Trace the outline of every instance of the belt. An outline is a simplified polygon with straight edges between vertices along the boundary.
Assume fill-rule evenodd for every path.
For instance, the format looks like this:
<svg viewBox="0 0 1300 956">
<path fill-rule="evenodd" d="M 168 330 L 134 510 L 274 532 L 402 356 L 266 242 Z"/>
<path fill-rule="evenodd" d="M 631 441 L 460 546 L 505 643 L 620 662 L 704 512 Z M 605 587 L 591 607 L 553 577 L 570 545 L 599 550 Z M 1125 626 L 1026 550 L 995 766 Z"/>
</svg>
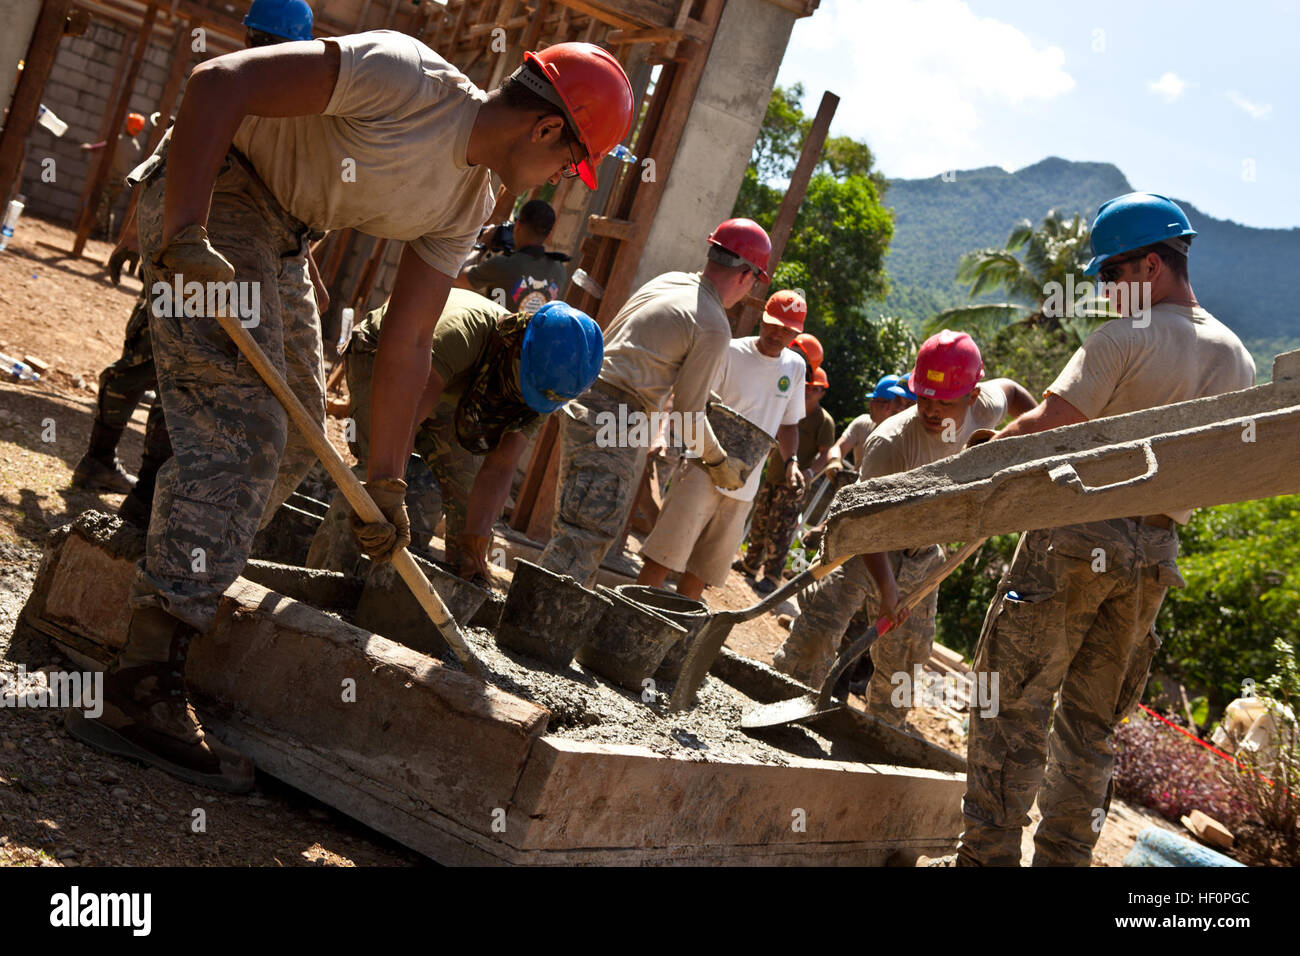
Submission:
<svg viewBox="0 0 1300 956">
<path fill-rule="evenodd" d="M 1138 523 L 1152 526 L 1167 530 L 1175 530 L 1175 522 L 1168 515 L 1158 514 L 1159 515 L 1132 516 L 1127 519 Z"/>
<path fill-rule="evenodd" d="M 598 377 L 589 388 L 619 399 L 632 408 L 644 410 L 644 404 L 640 397 L 626 389 L 612 384 Z"/>
</svg>

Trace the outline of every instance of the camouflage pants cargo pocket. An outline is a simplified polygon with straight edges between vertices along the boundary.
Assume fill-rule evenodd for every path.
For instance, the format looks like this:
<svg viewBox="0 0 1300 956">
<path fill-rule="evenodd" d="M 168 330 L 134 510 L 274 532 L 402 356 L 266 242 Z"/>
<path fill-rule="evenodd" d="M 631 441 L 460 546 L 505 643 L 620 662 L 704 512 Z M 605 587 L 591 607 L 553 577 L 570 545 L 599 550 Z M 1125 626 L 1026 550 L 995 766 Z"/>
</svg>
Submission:
<svg viewBox="0 0 1300 956">
<path fill-rule="evenodd" d="M 560 502 L 560 516 L 567 523 L 576 527 L 612 536 L 621 530 L 622 518 L 620 505 L 625 497 L 625 483 L 618 475 L 588 472 L 577 475 L 564 487 Z"/>
</svg>

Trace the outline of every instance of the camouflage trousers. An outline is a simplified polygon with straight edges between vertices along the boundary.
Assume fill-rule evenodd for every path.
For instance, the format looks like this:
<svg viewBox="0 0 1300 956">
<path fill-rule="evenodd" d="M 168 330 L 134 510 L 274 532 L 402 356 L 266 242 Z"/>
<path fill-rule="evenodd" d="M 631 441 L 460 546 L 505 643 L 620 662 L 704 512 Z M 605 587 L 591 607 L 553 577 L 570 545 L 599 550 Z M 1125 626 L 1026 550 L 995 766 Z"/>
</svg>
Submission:
<svg viewBox="0 0 1300 956">
<path fill-rule="evenodd" d="M 469 496 L 482 459 L 461 448 L 455 433 L 454 406 L 440 401 L 431 416 L 421 423 L 415 435 L 415 454 L 408 463 L 404 478 L 407 483 L 406 502 L 414 550 L 427 550 L 440 516 L 444 517 L 445 560 L 454 566 L 464 557 L 459 542 L 465 528 Z M 358 475 L 363 478 L 368 458 L 374 352 L 357 348 L 355 341 L 343 357 L 351 404 L 349 413 L 355 435 L 349 446 L 359 462 Z M 333 527 L 351 516 L 351 509 L 340 492 L 331 501 L 330 511 L 309 552 L 308 566 L 337 570 L 351 570 L 361 556 L 349 531 Z"/>
<path fill-rule="evenodd" d="M 1126 518 L 1024 533 L 984 622 L 974 664 L 976 674 L 999 675 L 996 716 L 971 709 L 964 827 L 959 864 L 1019 866 L 1022 832 L 1036 798 L 1042 818 L 1035 835 L 1034 865 L 1088 865 L 1110 802 L 1114 728 L 1139 701 L 1159 642 L 1153 625 L 1167 588 L 1184 584 L 1176 568 L 1178 533 Z"/>
<path fill-rule="evenodd" d="M 157 378 L 149 329 L 148 297 L 143 289 L 128 319 L 121 357 L 100 373 L 95 420 L 118 434 L 126 427 L 145 392 L 157 388 Z M 155 402 L 150 408 L 146 422 L 143 457 L 146 463 L 152 460 L 156 469 L 172 455 L 161 402 Z"/>
<path fill-rule="evenodd" d="M 749 546 L 741 562 L 753 574 L 757 574 L 761 568 L 765 577 L 779 583 L 798 521 L 801 507 L 804 497 L 783 481 L 775 483 L 765 479 L 757 494 L 749 532 Z"/>
<path fill-rule="evenodd" d="M 814 688 L 822 683 L 834 662 L 842 638 L 859 609 L 865 609 L 873 624 L 879 616 L 879 592 L 862 558 L 856 556 L 804 591 L 799 600 L 801 612 L 794 622 L 791 633 L 773 659 L 775 668 Z M 937 606 L 937 589 L 912 610 L 906 621 L 877 638 L 869 652 L 875 669 L 867 690 L 867 711 L 879 719 L 899 728 L 905 724 L 917 688 L 895 700 L 895 691 L 903 677 L 910 683 L 916 666 L 923 666 L 931 655 Z M 905 597 L 944 559 L 944 551 L 938 545 L 907 552 L 891 552 L 890 557 L 900 594 Z"/>
<path fill-rule="evenodd" d="M 254 535 L 298 484 L 316 458 L 297 428 L 290 428 L 285 410 L 203 304 L 190 316 L 169 305 L 158 284 L 173 284 L 174 277 L 153 264 L 161 245 L 167 138 L 141 170 L 138 230 L 146 287 L 154 298 L 150 325 L 159 391 L 175 456 L 160 471 L 149 527 L 146 556 L 132 593 L 133 607 L 157 606 L 204 632 L 211 626 L 222 593 L 243 569 Z M 225 158 L 215 182 L 207 228 L 212 244 L 234 265 L 236 285 L 247 305 L 257 301 L 257 315 L 244 321 L 248 331 L 318 423 L 324 424 L 324 377 L 320 325 L 307 262 L 306 228 L 283 210 L 243 158 L 232 151 Z"/>
<path fill-rule="evenodd" d="M 617 421 L 619 404 L 629 405 L 629 412 L 642 410 L 639 402 L 634 396 L 599 381 L 580 397 L 569 402 L 558 417 L 560 455 L 551 538 L 537 563 L 554 573 L 568 575 L 588 587 L 593 586 L 600 565 L 612 545 L 622 539 L 646 463 L 646 448 L 623 441 L 624 436 L 610 436 L 611 429 L 601 427 L 611 414 Z"/>
</svg>

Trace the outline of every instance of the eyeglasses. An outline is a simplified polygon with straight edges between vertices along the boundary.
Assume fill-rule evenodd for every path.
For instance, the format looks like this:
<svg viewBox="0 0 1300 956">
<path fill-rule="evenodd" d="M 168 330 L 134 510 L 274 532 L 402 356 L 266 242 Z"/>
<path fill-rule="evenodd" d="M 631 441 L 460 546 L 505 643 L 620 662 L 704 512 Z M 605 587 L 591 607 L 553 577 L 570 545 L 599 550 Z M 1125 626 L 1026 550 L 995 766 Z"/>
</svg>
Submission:
<svg viewBox="0 0 1300 956">
<path fill-rule="evenodd" d="M 1130 262 L 1145 258 L 1146 253 L 1143 253 L 1116 260 L 1111 260 L 1099 270 L 1099 278 L 1106 283 L 1113 283 L 1119 278 L 1123 271 L 1121 267 Z"/>
<path fill-rule="evenodd" d="M 575 160 L 572 151 L 573 141 L 565 143 L 569 153 L 571 163 L 561 171 L 561 177 L 565 179 L 572 179 L 579 175 L 578 165 L 584 160 L 581 158 Z"/>
</svg>

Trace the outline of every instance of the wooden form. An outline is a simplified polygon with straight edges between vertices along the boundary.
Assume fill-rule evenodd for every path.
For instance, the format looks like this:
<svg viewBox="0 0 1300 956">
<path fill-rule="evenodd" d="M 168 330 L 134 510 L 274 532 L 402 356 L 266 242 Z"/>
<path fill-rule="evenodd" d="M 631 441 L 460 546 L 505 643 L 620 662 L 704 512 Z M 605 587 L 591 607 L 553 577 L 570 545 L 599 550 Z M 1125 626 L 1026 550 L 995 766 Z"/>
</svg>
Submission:
<svg viewBox="0 0 1300 956">
<path fill-rule="evenodd" d="M 823 96 L 786 192 L 783 198 L 770 233 L 772 248 L 769 273 L 774 271 L 782 256 L 814 170 L 820 158 L 840 97 L 827 90 Z M 766 303 L 768 283 L 756 283 L 750 295 L 745 299 L 740 317 L 736 324 L 736 336 L 746 336 L 751 334 Z"/>
<path fill-rule="evenodd" d="M 672 758 L 638 746 L 580 742 L 547 733 L 550 712 L 387 639 L 343 622 L 240 577 L 225 594 L 212 630 L 191 646 L 186 674 L 207 727 L 252 756 L 258 767 L 440 862 L 454 864 L 882 863 L 897 850 L 937 853 L 952 849 L 961 827 L 960 803 L 965 777 L 928 761 L 954 766 L 956 755 L 918 750 L 909 735 L 877 726 L 878 742 L 913 749 L 924 765 L 907 767 L 869 760 L 863 744 L 831 734 L 833 759 L 788 758 L 788 767 Z M 19 630 L 51 638 L 82 666 L 100 668 L 124 642 L 139 535 L 105 515 L 90 513 L 50 535 L 36 584 L 20 618 Z M 742 666 L 746 683 L 766 687 L 763 665 Z M 803 828 L 792 826 L 794 808 L 802 810 Z M 790 693 L 782 686 L 771 686 L 766 695 Z"/>
</svg>

